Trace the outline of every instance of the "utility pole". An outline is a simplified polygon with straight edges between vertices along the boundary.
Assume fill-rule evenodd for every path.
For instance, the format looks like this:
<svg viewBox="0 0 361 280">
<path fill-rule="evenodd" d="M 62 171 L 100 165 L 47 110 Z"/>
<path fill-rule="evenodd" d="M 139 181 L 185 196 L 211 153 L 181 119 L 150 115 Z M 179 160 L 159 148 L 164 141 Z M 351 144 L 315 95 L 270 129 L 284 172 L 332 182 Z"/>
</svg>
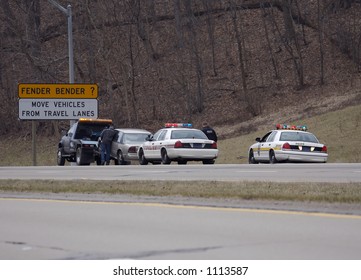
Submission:
<svg viewBox="0 0 361 280">
<path fill-rule="evenodd" d="M 72 9 L 70 4 L 65 8 L 61 6 L 61 5 L 54 0 L 47 0 L 52 4 L 67 16 L 68 20 L 68 43 L 69 63 L 69 83 L 74 83 L 74 67 L 73 48 L 73 43 L 72 24 Z"/>
<path fill-rule="evenodd" d="M 59 4 L 59 3 L 54 0 L 48 0 L 48 1 L 66 15 L 68 20 L 68 45 L 69 65 L 69 83 L 72 84 L 74 83 L 74 66 L 73 47 L 73 42 L 72 21 L 72 9 L 70 4 L 68 4 L 67 8 L 65 8 Z M 75 122 L 74 120 L 70 120 L 70 128 Z"/>
<path fill-rule="evenodd" d="M 69 65 L 69 83 L 72 84 L 74 83 L 74 65 L 73 46 L 73 42 L 72 21 L 72 9 L 70 4 L 68 4 L 67 8 L 65 8 L 59 4 L 59 3 L 54 0 L 48 0 L 48 1 L 66 15 L 68 20 L 68 45 Z M 72 126 L 75 122 L 76 121 L 72 120 L 70 122 L 70 126 Z"/>
</svg>

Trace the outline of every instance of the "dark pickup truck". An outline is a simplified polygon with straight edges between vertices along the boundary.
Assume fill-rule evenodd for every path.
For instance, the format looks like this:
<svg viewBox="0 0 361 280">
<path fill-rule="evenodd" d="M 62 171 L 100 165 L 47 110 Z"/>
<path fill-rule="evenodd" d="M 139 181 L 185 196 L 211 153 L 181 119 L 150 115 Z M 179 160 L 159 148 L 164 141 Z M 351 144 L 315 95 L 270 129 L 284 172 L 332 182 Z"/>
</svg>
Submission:
<svg viewBox="0 0 361 280">
<path fill-rule="evenodd" d="M 67 159 L 68 162 L 76 162 L 77 165 L 89 165 L 95 161 L 99 166 L 101 164 L 100 149 L 99 151 L 98 140 L 100 135 L 104 128 L 112 124 L 112 120 L 108 119 L 80 119 L 75 123 L 74 123 L 65 135 L 60 140 L 58 145 L 57 160 L 57 164 L 62 167 Z"/>
</svg>

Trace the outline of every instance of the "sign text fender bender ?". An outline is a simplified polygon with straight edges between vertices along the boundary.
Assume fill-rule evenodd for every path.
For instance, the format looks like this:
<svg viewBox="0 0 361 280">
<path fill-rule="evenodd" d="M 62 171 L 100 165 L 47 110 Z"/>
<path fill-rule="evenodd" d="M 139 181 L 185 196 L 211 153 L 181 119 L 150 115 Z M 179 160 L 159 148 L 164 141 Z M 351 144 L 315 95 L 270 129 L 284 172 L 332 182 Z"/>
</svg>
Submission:
<svg viewBox="0 0 361 280">
<path fill-rule="evenodd" d="M 72 120 L 82 118 L 98 118 L 98 99 L 25 99 L 19 99 L 19 119 L 24 120 L 39 120 L 54 119 L 52 120 L 67 119 Z"/>
<path fill-rule="evenodd" d="M 32 99 L 37 98 L 41 99 L 48 98 L 54 98 L 77 99 L 94 99 L 98 98 L 98 84 L 18 84 L 18 98 L 27 98 Z"/>
</svg>

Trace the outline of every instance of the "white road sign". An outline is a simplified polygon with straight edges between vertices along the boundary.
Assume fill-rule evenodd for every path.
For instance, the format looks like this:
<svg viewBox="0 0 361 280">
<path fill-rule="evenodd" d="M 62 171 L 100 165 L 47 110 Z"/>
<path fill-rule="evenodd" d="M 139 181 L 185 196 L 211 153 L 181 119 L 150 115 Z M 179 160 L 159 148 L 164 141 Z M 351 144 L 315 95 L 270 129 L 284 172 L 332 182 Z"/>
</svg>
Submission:
<svg viewBox="0 0 361 280">
<path fill-rule="evenodd" d="M 81 118 L 98 118 L 98 99 L 19 99 L 19 119 L 24 120 L 52 120 L 66 119 L 73 120 Z"/>
</svg>

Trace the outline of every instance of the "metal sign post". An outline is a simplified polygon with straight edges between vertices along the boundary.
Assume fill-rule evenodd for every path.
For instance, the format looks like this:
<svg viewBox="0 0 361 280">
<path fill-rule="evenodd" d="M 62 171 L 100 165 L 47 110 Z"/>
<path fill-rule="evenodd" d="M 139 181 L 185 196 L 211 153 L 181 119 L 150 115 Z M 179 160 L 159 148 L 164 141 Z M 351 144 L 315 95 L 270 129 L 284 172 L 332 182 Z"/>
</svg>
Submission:
<svg viewBox="0 0 361 280">
<path fill-rule="evenodd" d="M 47 0 L 51 3 L 68 17 L 68 42 L 69 62 L 69 83 L 74 83 L 74 68 L 73 49 L 73 43 L 72 24 L 72 9 L 70 4 L 68 5 L 66 9 L 54 0 Z"/>
</svg>

